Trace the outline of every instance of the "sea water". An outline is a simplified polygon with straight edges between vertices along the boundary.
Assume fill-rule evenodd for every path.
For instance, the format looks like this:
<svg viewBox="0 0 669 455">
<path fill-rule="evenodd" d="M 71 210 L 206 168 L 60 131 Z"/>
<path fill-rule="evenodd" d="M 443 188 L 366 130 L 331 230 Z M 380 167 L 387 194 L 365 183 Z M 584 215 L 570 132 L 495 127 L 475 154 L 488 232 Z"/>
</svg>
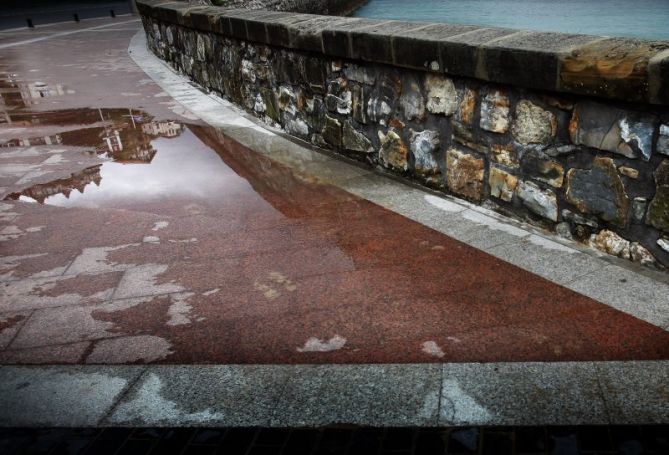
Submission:
<svg viewBox="0 0 669 455">
<path fill-rule="evenodd" d="M 635 37 L 649 39 L 669 40 L 669 0 L 415 0 L 370 0 L 352 15 L 360 17 L 466 24 L 546 31 L 612 36 Z"/>
</svg>

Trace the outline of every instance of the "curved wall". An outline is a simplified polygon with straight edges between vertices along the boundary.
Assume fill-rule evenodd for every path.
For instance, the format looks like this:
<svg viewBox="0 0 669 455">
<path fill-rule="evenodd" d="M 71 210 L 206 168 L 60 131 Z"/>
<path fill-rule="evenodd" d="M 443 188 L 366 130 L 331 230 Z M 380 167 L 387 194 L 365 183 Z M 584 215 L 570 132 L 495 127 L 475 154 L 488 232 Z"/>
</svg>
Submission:
<svg viewBox="0 0 669 455">
<path fill-rule="evenodd" d="M 403 176 L 592 245 L 611 254 L 655 266 L 669 265 L 669 43 L 444 24 L 412 23 L 277 12 L 191 6 L 154 0 L 137 0 L 150 47 L 154 53 L 207 89 L 213 90 L 289 134 Z M 359 1 L 295 1 L 301 4 L 328 5 L 328 11 L 346 11 Z"/>
</svg>

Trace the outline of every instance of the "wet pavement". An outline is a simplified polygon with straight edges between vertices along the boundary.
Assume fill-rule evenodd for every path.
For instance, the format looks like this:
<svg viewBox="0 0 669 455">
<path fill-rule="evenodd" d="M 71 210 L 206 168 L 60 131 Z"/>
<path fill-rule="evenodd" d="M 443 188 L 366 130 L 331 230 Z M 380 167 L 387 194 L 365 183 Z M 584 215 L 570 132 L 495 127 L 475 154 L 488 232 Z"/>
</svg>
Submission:
<svg viewBox="0 0 669 455">
<path fill-rule="evenodd" d="M 380 205 L 344 189 L 353 182 L 374 181 L 366 170 L 340 164 L 328 157 L 279 142 L 264 143 L 264 133 L 252 132 L 262 151 L 243 145 L 223 130 L 205 124 L 146 75 L 127 53 L 128 44 L 139 28 L 138 21 L 127 18 L 120 22 L 90 21 L 83 26 L 61 25 L 35 36 L 0 33 L 0 299 L 0 363 L 7 365 L 84 364 L 417 364 L 479 362 L 592 362 L 669 359 L 669 320 L 662 308 L 655 314 L 643 306 L 654 301 L 637 291 L 638 302 L 608 304 L 517 265 L 399 213 L 391 204 Z M 113 423 L 135 423 L 142 412 L 144 387 L 160 390 L 168 381 L 141 372 L 114 388 L 116 400 L 132 385 L 135 402 Z M 430 420 L 445 412 L 431 406 L 448 387 L 433 371 L 436 396 L 419 405 Z M 600 395 L 607 374 L 615 375 L 618 362 L 600 370 L 589 363 Z M 666 391 L 666 365 L 648 377 Z M 31 370 L 7 370 L 6 377 L 20 385 Z M 564 253 L 564 247 L 546 248 L 546 263 Z M 452 203 L 421 193 L 421 197 L 442 208 Z M 595 257 L 595 271 L 612 267 Z M 174 423 L 184 416 L 176 412 L 163 420 Z M 627 279 L 612 275 L 618 287 L 626 287 Z M 599 408 L 593 421 L 608 420 Z M 564 281 L 577 282 L 589 269 Z M 194 411 L 186 417 L 198 421 L 202 414 Z M 95 423 L 112 411 L 96 413 Z M 528 368 L 540 378 L 542 369 Z M 493 231 L 485 238 L 504 237 Z"/>
<path fill-rule="evenodd" d="M 4 363 L 368 363 L 465 362 L 669 359 L 669 332 L 539 277 L 327 183 L 317 174 L 297 171 L 245 147 L 183 110 L 139 70 L 123 51 L 138 24 L 127 20 L 121 28 L 104 28 L 3 49 L 1 88 L 6 122 L 0 126 L 3 198 L 2 208 L 2 323 L 0 360 Z"/>
</svg>

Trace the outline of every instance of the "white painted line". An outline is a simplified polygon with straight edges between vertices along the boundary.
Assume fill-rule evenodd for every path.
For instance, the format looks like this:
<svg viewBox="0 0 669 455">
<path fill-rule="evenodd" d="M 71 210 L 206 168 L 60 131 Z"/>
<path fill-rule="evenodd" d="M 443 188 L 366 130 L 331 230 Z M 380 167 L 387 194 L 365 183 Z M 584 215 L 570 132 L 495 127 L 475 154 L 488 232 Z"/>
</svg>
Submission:
<svg viewBox="0 0 669 455">
<path fill-rule="evenodd" d="M 85 31 L 96 30 L 104 28 L 112 27 L 124 24 L 139 22 L 139 19 L 131 19 L 133 20 L 118 22 L 92 27 L 69 31 L 55 33 L 50 35 L 39 37 L 21 41 L 10 43 L 0 45 L 0 49 L 2 49 L 28 44 L 30 44 L 59 37 L 79 33 Z"/>
</svg>

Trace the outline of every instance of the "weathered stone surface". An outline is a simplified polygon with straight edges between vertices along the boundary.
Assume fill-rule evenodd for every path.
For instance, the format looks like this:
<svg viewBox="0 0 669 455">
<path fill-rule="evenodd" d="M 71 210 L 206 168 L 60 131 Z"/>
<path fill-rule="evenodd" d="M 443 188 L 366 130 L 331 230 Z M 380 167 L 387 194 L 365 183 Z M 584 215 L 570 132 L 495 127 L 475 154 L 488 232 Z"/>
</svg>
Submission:
<svg viewBox="0 0 669 455">
<path fill-rule="evenodd" d="M 489 90 L 483 98 L 481 104 L 481 110 L 480 127 L 485 130 L 498 133 L 504 133 L 508 131 L 509 127 L 509 98 L 505 92 L 498 90 Z"/>
<path fill-rule="evenodd" d="M 550 190 L 544 190 L 534 183 L 527 181 L 520 181 L 517 187 L 516 194 L 526 207 L 536 214 L 553 221 L 557 221 L 558 215 L 558 205 L 556 195 Z"/>
<path fill-rule="evenodd" d="M 297 110 L 296 105 L 297 97 L 294 91 L 291 87 L 287 86 L 280 86 L 278 90 L 278 105 L 280 110 L 289 112 L 294 115 Z"/>
<path fill-rule="evenodd" d="M 627 259 L 630 259 L 630 242 L 612 231 L 603 228 L 597 235 L 593 234 L 590 239 L 590 245 L 608 254 Z"/>
<path fill-rule="evenodd" d="M 547 183 L 556 188 L 562 187 L 564 178 L 564 169 L 561 164 L 551 159 L 545 154 L 539 150 L 529 149 L 524 152 L 521 163 L 523 172 L 535 179 Z"/>
<path fill-rule="evenodd" d="M 376 122 L 382 125 L 386 125 L 389 118 L 394 108 L 396 101 L 399 99 L 401 91 L 401 82 L 398 76 L 391 74 L 384 74 L 380 79 L 378 87 L 374 89 L 369 99 L 367 106 L 367 116 L 371 121 Z"/>
<path fill-rule="evenodd" d="M 569 127 L 571 139 L 574 144 L 587 146 L 623 155 L 629 158 L 642 158 L 647 162 L 651 155 L 655 121 L 655 117 L 637 112 L 627 111 L 602 104 L 591 102 L 584 102 L 577 105 L 573 113 Z"/>
<path fill-rule="evenodd" d="M 407 158 L 408 154 L 408 149 L 406 145 L 399 135 L 394 130 L 389 130 L 387 134 L 385 134 L 381 131 L 378 132 L 380 142 L 379 159 L 382 164 L 386 167 L 404 171 L 408 170 L 408 162 Z"/>
<path fill-rule="evenodd" d="M 662 124 L 659 129 L 659 135 L 657 143 L 657 152 L 665 155 L 669 155 L 669 124 Z"/>
<path fill-rule="evenodd" d="M 635 262 L 637 262 L 643 265 L 651 265 L 656 263 L 656 260 L 652 253 L 638 242 L 630 242 L 630 258 Z"/>
<path fill-rule="evenodd" d="M 522 144 L 540 143 L 541 144 L 549 142 L 556 135 L 557 129 L 557 118 L 553 113 L 542 108 L 534 104 L 528 100 L 522 100 L 517 104 L 515 112 L 516 114 L 511 130 L 516 141 Z"/>
<path fill-rule="evenodd" d="M 369 85 L 373 85 L 376 81 L 376 77 L 370 69 L 353 64 L 347 64 L 344 68 L 344 74 L 349 80 Z"/>
<path fill-rule="evenodd" d="M 593 214 L 600 217 L 604 220 L 624 227 L 627 223 L 629 200 L 613 160 L 605 157 L 596 157 L 590 170 L 571 168 L 567 175 L 567 188 L 566 195 L 567 201 L 576 206 L 581 212 Z"/>
<path fill-rule="evenodd" d="M 669 253 L 669 239 L 665 238 L 661 238 L 656 241 L 657 245 L 664 251 L 668 253 Z"/>
<path fill-rule="evenodd" d="M 262 96 L 260 93 L 256 94 L 253 110 L 257 113 L 260 114 L 265 113 L 266 109 L 266 106 Z"/>
<path fill-rule="evenodd" d="M 564 238 L 569 240 L 573 239 L 573 237 L 570 224 L 567 222 L 561 222 L 556 225 L 555 230 L 558 235 Z"/>
<path fill-rule="evenodd" d="M 518 168 L 520 165 L 516 152 L 512 146 L 494 144 L 490 146 L 490 152 L 492 160 L 497 163 L 513 168 Z"/>
<path fill-rule="evenodd" d="M 512 200 L 518 181 L 517 177 L 497 167 L 493 166 L 490 168 L 489 181 L 491 196 L 502 199 L 507 202 Z"/>
<path fill-rule="evenodd" d="M 278 122 L 280 120 L 280 116 L 278 102 L 276 96 L 272 90 L 264 87 L 259 90 L 265 106 L 265 114 L 273 120 Z"/>
<path fill-rule="evenodd" d="M 632 203 L 632 218 L 634 222 L 639 223 L 643 222 L 645 218 L 648 204 L 648 200 L 643 197 L 635 197 Z"/>
<path fill-rule="evenodd" d="M 315 96 L 312 98 L 305 99 L 304 113 L 309 125 L 311 126 L 312 130 L 320 132 L 323 128 L 325 123 L 325 109 L 323 99 L 319 96 Z"/>
<path fill-rule="evenodd" d="M 573 211 L 564 208 L 561 212 L 563 219 L 571 222 L 577 225 L 587 226 L 596 229 L 598 228 L 599 224 L 594 220 L 589 219 L 577 213 L 571 212 Z"/>
<path fill-rule="evenodd" d="M 302 119 L 293 116 L 287 113 L 284 117 L 284 127 L 287 133 L 300 137 L 308 137 L 309 133 L 309 129 L 307 124 Z"/>
<path fill-rule="evenodd" d="M 425 101 L 420 89 L 419 84 L 413 79 L 408 82 L 406 90 L 402 94 L 400 98 L 400 106 L 406 120 L 422 120 L 425 116 Z"/>
<path fill-rule="evenodd" d="M 669 233 L 669 159 L 665 159 L 660 164 L 654 173 L 656 188 L 656 192 L 648 207 L 647 218 L 647 223 L 659 229 Z"/>
<path fill-rule="evenodd" d="M 564 145 L 547 147 L 543 150 L 548 156 L 555 157 L 572 154 L 578 150 L 578 147 L 574 145 L 568 144 L 569 145 Z"/>
<path fill-rule="evenodd" d="M 477 91 L 469 88 L 465 88 L 459 107 L 456 114 L 456 119 L 460 122 L 465 125 L 472 125 L 474 118 L 477 98 L 478 94 Z"/>
<path fill-rule="evenodd" d="M 345 115 L 351 113 L 352 105 L 352 96 L 351 91 L 345 90 L 338 96 L 331 94 L 326 95 L 325 102 L 327 109 L 331 112 L 336 112 L 340 114 Z"/>
<path fill-rule="evenodd" d="M 431 113 L 438 114 L 443 114 L 447 116 L 452 115 L 458 107 L 458 95 L 452 80 L 445 77 L 433 74 L 427 74 L 425 80 L 425 85 L 427 93 L 427 108 Z"/>
<path fill-rule="evenodd" d="M 251 83 L 255 83 L 256 79 L 255 67 L 252 61 L 246 60 L 242 60 L 241 65 L 241 74 L 243 79 Z"/>
<path fill-rule="evenodd" d="M 345 149 L 359 152 L 368 153 L 373 152 L 372 142 L 362 133 L 357 131 L 353 126 L 350 121 L 345 121 L 343 127 L 343 145 Z"/>
<path fill-rule="evenodd" d="M 452 192 L 476 201 L 480 201 L 483 193 L 484 160 L 463 152 L 455 148 L 452 148 L 447 151 L 446 158 L 446 178 L 448 187 Z"/>
<path fill-rule="evenodd" d="M 638 179 L 639 175 L 639 171 L 636 169 L 626 166 L 620 166 L 619 165 L 618 170 L 620 174 L 630 178 L 633 179 Z"/>
<path fill-rule="evenodd" d="M 423 175 L 432 175 L 439 172 L 439 170 L 435 155 L 439 148 L 440 144 L 440 139 L 438 131 L 427 130 L 420 132 L 411 131 L 410 140 L 410 148 L 414 158 L 416 172 Z"/>
<path fill-rule="evenodd" d="M 367 89 L 362 86 L 358 85 L 353 85 L 351 89 L 352 97 L 352 117 L 357 121 L 362 124 L 367 124 L 366 102 L 365 91 Z"/>
<path fill-rule="evenodd" d="M 326 115 L 324 128 L 322 132 L 322 135 L 325 141 L 329 144 L 336 147 L 341 147 L 342 143 L 342 126 L 340 122 L 335 118 Z"/>
</svg>

